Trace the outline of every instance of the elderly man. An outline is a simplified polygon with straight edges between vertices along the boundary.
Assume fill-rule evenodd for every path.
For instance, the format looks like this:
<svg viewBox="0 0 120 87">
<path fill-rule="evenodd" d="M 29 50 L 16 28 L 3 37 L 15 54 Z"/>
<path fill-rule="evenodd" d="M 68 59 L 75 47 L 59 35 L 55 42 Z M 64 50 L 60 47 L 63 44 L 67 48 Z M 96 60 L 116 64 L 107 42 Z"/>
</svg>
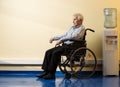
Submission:
<svg viewBox="0 0 120 87">
<path fill-rule="evenodd" d="M 57 66 L 58 65 L 62 54 L 64 53 L 65 49 L 67 49 L 66 47 L 70 46 L 74 46 L 74 41 L 70 41 L 73 40 L 79 40 L 80 38 L 80 33 L 82 29 L 85 29 L 83 25 L 82 26 L 83 20 L 83 16 L 79 13 L 77 13 L 73 15 L 73 26 L 71 26 L 69 30 L 64 34 L 59 36 L 55 36 L 52 38 L 51 38 L 49 42 L 52 43 L 54 41 L 56 41 L 56 45 L 58 45 L 62 43 L 63 44 L 62 46 L 54 47 L 46 51 L 44 58 L 43 64 L 42 65 L 42 69 L 44 70 L 42 74 L 41 74 L 36 77 L 47 79 L 55 79 L 55 74 Z"/>
</svg>

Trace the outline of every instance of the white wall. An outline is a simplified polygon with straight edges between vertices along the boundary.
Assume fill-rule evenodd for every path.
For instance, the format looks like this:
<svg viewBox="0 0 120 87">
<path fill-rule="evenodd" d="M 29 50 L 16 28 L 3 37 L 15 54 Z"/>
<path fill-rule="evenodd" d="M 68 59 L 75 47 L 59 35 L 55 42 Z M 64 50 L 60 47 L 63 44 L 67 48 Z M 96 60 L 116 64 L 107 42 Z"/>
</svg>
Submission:
<svg viewBox="0 0 120 87">
<path fill-rule="evenodd" d="M 77 12 L 83 13 L 84 17 L 84 23 L 85 27 L 88 27 L 93 29 L 97 32 L 93 33 L 88 33 L 87 38 L 88 47 L 94 51 L 98 59 L 102 59 L 102 35 L 104 28 L 104 18 L 103 9 L 106 8 L 117 8 L 118 14 L 118 28 L 120 28 L 120 20 L 120 5 L 117 4 L 120 3 L 120 1 L 118 0 L 69 0 L 0 0 L 0 59 L 4 61 L 5 60 L 40 60 L 44 58 L 44 52 L 49 48 L 54 47 L 55 43 L 51 44 L 48 43 L 50 37 L 51 37 L 55 35 L 62 34 L 67 31 L 72 24 L 72 15 Z"/>
</svg>

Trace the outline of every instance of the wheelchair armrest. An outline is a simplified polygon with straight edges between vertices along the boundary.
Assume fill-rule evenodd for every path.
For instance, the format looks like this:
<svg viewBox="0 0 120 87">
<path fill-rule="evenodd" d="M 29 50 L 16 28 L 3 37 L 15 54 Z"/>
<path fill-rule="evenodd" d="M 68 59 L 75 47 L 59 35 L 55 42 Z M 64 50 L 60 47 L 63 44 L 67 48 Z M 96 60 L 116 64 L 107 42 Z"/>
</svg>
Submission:
<svg viewBox="0 0 120 87">
<path fill-rule="evenodd" d="M 69 41 L 79 42 L 80 43 L 81 42 L 85 42 L 85 40 L 71 40 Z"/>
</svg>

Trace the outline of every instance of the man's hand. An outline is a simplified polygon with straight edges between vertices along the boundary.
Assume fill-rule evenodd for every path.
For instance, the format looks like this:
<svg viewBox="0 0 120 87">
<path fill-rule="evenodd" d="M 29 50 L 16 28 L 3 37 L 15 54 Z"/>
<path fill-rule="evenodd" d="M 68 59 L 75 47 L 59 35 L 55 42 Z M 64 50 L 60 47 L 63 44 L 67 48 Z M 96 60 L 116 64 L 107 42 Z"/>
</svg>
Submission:
<svg viewBox="0 0 120 87">
<path fill-rule="evenodd" d="M 56 43 L 56 45 L 58 45 L 62 43 L 61 39 L 60 41 L 59 39 Z"/>
<path fill-rule="evenodd" d="M 50 38 L 49 43 L 52 43 L 53 42 L 53 38 Z"/>
</svg>

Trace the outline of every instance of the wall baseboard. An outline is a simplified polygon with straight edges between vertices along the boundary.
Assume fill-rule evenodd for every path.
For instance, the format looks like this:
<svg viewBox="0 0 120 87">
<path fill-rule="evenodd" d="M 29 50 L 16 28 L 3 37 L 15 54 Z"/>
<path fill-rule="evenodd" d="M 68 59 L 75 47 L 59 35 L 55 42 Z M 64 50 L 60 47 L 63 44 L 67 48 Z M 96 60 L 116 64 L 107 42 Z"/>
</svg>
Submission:
<svg viewBox="0 0 120 87">
<path fill-rule="evenodd" d="M 21 59 L 17 60 L 12 59 L 10 60 L 7 59 L 3 60 L 4 59 L 0 60 L 0 65 L 41 65 L 43 63 L 43 59 L 39 60 L 41 59 L 33 59 L 35 60 L 31 59 L 33 60 L 29 59 L 23 59 L 19 60 Z M 102 60 L 97 60 L 97 64 L 100 65 L 102 65 Z M 92 62 L 91 60 L 90 62 Z"/>
<path fill-rule="evenodd" d="M 0 60 L 0 65 L 41 65 L 43 61 L 41 58 L 41 60 L 35 59 L 34 60 L 32 59 L 33 60 L 29 59 L 22 59 L 16 60 L 12 59 L 8 60 L 8 59 L 3 60 L 4 59 Z"/>
<path fill-rule="evenodd" d="M 9 59 L 1 59 L 0 61 L 0 65 L 42 65 L 43 61 L 43 59 L 39 60 L 41 59 L 33 59 L 35 60 L 31 59 L 21 59 L 17 60 L 13 59 L 9 60 L 11 59 L 7 60 Z M 102 65 L 103 61 L 104 60 L 101 59 L 97 60 L 97 65 Z M 89 62 L 90 63 L 92 63 L 91 59 Z M 120 59 L 119 62 L 120 64 Z"/>
</svg>

